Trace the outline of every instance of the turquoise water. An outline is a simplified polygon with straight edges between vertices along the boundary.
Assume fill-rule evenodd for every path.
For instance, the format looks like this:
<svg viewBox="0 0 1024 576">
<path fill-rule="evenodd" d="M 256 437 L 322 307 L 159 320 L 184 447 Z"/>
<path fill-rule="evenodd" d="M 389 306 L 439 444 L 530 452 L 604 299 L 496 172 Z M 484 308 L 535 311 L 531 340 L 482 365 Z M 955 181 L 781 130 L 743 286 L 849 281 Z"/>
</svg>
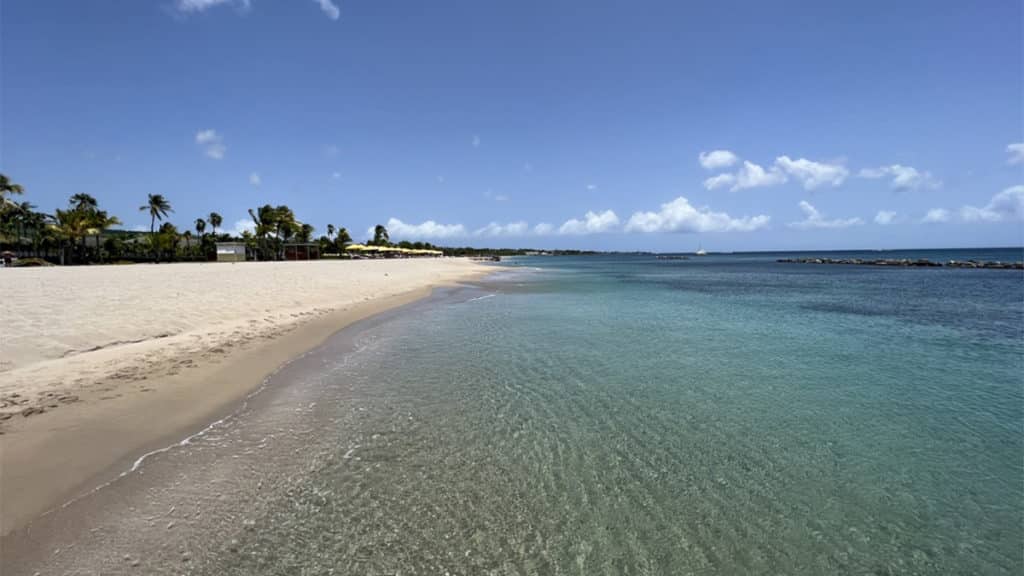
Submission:
<svg viewBox="0 0 1024 576">
<path fill-rule="evenodd" d="M 164 520 L 126 524 L 123 510 L 107 519 L 109 533 L 83 544 L 108 572 L 124 567 L 123 554 L 139 554 L 149 573 L 285 574 L 1020 574 L 1024 569 L 1024 278 L 1020 271 L 882 268 L 775 264 L 776 255 L 733 255 L 678 261 L 642 256 L 514 259 L 480 285 L 455 290 L 359 329 L 286 368 L 254 404 L 229 423 L 143 467 L 151 478 L 130 480 L 123 492 L 146 494 L 131 510 L 134 518 L 151 518 L 171 508 L 179 528 L 164 530 Z M 980 255 L 987 259 L 1020 260 L 1020 250 Z"/>
</svg>

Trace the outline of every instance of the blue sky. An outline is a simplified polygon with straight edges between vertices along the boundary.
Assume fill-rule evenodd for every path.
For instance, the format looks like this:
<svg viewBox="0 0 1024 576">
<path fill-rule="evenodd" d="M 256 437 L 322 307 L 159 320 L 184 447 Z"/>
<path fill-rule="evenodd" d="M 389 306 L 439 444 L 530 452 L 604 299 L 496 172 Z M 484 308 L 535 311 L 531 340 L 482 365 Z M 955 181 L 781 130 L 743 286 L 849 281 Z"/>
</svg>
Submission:
<svg viewBox="0 0 1024 576">
<path fill-rule="evenodd" d="M 229 227 L 243 226 L 249 206 L 286 203 L 321 234 L 328 223 L 347 227 L 360 240 L 375 223 L 389 224 L 393 236 L 445 244 L 613 249 L 732 250 L 1021 245 L 1024 211 L 1024 113 L 1022 109 L 1022 4 L 1017 0 L 978 2 L 685 2 L 565 1 L 221 0 L 52 1 L 6 0 L 2 8 L 2 138 L 0 169 L 26 187 L 28 200 L 50 211 L 76 192 L 89 192 L 130 227 L 149 223 L 137 209 L 148 193 L 163 193 L 174 205 L 173 221 L 182 227 L 215 209 Z"/>
</svg>

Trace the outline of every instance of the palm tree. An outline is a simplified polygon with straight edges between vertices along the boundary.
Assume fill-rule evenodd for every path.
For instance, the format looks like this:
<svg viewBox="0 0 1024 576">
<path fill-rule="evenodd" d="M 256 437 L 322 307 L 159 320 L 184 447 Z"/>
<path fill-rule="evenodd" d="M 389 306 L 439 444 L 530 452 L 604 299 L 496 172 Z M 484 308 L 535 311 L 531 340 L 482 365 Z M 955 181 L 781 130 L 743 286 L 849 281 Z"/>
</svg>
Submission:
<svg viewBox="0 0 1024 576">
<path fill-rule="evenodd" d="M 240 236 L 246 247 L 246 251 L 256 253 L 256 242 L 253 233 L 248 230 L 243 230 Z"/>
<path fill-rule="evenodd" d="M 314 231 L 314 227 L 309 224 L 303 223 L 299 228 L 297 236 L 297 241 L 304 243 L 308 243 L 312 241 Z"/>
<path fill-rule="evenodd" d="M 32 255 L 38 258 L 39 252 L 39 247 L 40 243 L 47 231 L 47 223 L 53 218 L 41 212 L 29 211 L 23 218 L 23 222 L 25 227 L 33 231 L 32 238 Z"/>
<path fill-rule="evenodd" d="M 266 255 L 265 239 L 274 230 L 275 210 L 271 205 L 267 204 L 258 208 L 256 211 L 249 209 L 248 212 L 254 223 L 254 234 L 257 240 L 259 258 L 264 259 Z"/>
<path fill-rule="evenodd" d="M 9 178 L 4 174 L 0 173 L 0 207 L 6 207 L 9 201 L 9 197 L 13 195 L 23 195 L 24 189 L 21 185 L 11 182 Z"/>
<path fill-rule="evenodd" d="M 352 239 L 349 233 L 345 227 L 343 227 L 338 230 L 336 239 L 335 241 L 340 250 L 346 244 L 352 243 Z"/>
<path fill-rule="evenodd" d="M 284 258 L 284 243 L 291 239 L 300 225 L 296 219 L 292 210 L 286 205 L 279 205 L 273 209 L 275 230 L 275 236 L 277 240 L 277 258 L 283 260 Z"/>
<path fill-rule="evenodd" d="M 13 237 L 18 250 L 20 250 L 25 231 L 29 224 L 34 211 L 35 206 L 28 201 L 19 203 L 8 200 L 6 200 L 7 204 L 0 212 L 0 226 L 2 226 L 4 236 Z"/>
<path fill-rule="evenodd" d="M 182 235 L 186 241 L 186 255 L 189 259 L 192 256 L 191 251 L 191 246 L 190 242 L 193 236 L 191 230 L 186 230 Z"/>
<path fill-rule="evenodd" d="M 151 234 L 155 234 L 155 220 L 161 220 L 171 212 L 174 212 L 170 204 L 164 196 L 160 194 L 148 194 L 148 200 L 147 204 L 139 207 L 139 211 L 148 211 L 151 218 Z"/>
<path fill-rule="evenodd" d="M 389 236 L 386 227 L 379 224 L 375 226 L 373 244 L 376 245 L 387 245 L 389 242 Z"/>
<path fill-rule="evenodd" d="M 333 236 L 335 232 L 335 226 L 332 224 L 328 224 L 326 228 L 327 232 L 328 239 L 332 241 L 333 243 Z"/>
<path fill-rule="evenodd" d="M 54 230 L 62 241 L 61 252 L 61 264 L 64 264 L 65 251 L 64 240 L 73 247 L 77 244 L 78 239 L 83 238 L 88 234 L 93 227 L 90 218 L 90 214 L 84 211 L 71 209 L 65 210 L 57 209 L 55 213 L 55 223 L 53 224 Z"/>
<path fill-rule="evenodd" d="M 88 219 L 90 226 L 87 234 L 96 236 L 96 252 L 102 260 L 102 253 L 99 240 L 101 233 L 105 230 L 123 223 L 115 216 L 109 216 L 106 211 L 100 210 L 92 210 Z M 84 245 L 85 240 L 83 237 L 82 241 Z"/>
<path fill-rule="evenodd" d="M 98 202 L 94 197 L 86 193 L 77 193 L 70 197 L 70 206 L 75 210 L 92 211 L 98 209 Z"/>
<path fill-rule="evenodd" d="M 206 226 L 206 221 L 201 218 L 197 218 L 194 224 L 196 232 L 199 236 L 203 236 Z"/>
<path fill-rule="evenodd" d="M 212 230 L 213 237 L 216 237 L 216 231 L 218 227 L 222 225 L 222 216 L 215 212 L 211 212 L 208 217 Z"/>
<path fill-rule="evenodd" d="M 154 239 L 158 247 L 166 250 L 169 254 L 169 260 L 173 260 L 177 251 L 178 241 L 178 232 L 175 226 L 169 222 L 164 222 L 158 231 L 158 233 Z"/>
<path fill-rule="evenodd" d="M 159 219 L 162 221 L 163 217 L 167 216 L 169 212 L 174 212 L 170 204 L 162 194 L 148 194 L 148 204 L 139 207 L 139 211 L 148 211 L 151 217 L 151 227 L 150 236 L 152 237 L 155 233 L 155 221 Z M 152 242 L 153 252 L 154 257 L 158 262 L 158 257 L 157 242 Z"/>
</svg>

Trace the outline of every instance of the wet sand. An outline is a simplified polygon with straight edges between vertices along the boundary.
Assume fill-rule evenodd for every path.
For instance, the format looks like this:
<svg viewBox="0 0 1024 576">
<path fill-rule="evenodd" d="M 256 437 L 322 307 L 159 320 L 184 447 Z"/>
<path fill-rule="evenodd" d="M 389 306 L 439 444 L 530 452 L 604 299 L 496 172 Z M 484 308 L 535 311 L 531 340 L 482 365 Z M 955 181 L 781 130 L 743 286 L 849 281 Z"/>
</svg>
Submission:
<svg viewBox="0 0 1024 576">
<path fill-rule="evenodd" d="M 123 458 L 86 484 L 83 493 L 0 538 L 0 571 L 3 575 L 66 574 L 174 574 L 208 570 L 210 562 L 220 562 L 236 553 L 229 543 L 258 528 L 252 520 L 261 514 L 260 493 L 279 490 L 282 483 L 300 482 L 307 467 L 323 465 L 317 456 L 303 456 L 307 434 L 330 438 L 316 427 L 333 403 L 324 401 L 324 388 L 311 383 L 324 362 L 336 362 L 355 349 L 357 338 L 394 318 L 447 299 L 460 288 L 443 288 L 440 293 L 428 288 L 362 307 L 357 313 L 326 319 L 319 325 L 304 325 L 302 338 L 278 343 L 282 347 L 298 344 L 298 355 L 288 358 L 238 401 L 210 417 L 153 441 L 141 459 Z M 268 351 L 264 346 L 224 368 L 225 372 L 253 370 L 245 362 L 271 364 L 260 357 Z M 226 543 L 226 549 L 209 549 L 212 541 Z M 347 321 L 345 327 L 337 331 L 334 321 Z"/>
<path fill-rule="evenodd" d="M 234 409 L 275 370 L 349 324 L 429 295 L 433 287 L 448 285 L 486 273 L 487 267 L 463 260 L 448 259 L 432 261 L 331 262 L 228 265 L 207 264 L 10 271 L 5 276 L 4 318 L 6 326 L 19 327 L 18 338 L 5 338 L 0 353 L 8 361 L 0 375 L 0 433 L 0 530 L 5 535 L 24 528 L 41 514 L 116 477 L 143 454 L 181 439 Z M 90 349 L 70 352 L 52 341 L 67 341 L 67 333 Z M 34 339 L 39 349 L 30 360 L 21 353 Z M 86 304 L 78 307 L 66 295 L 78 293 Z M 94 294 L 96 278 L 103 278 L 103 294 Z M 6 544 L 0 556 L 4 565 L 11 551 Z M 115 318 L 97 316 L 106 305 Z M 205 325 L 196 310 L 210 310 Z M 109 342 L 110 337 L 133 339 L 131 343 Z M 146 299 L 161 303 L 148 310 Z M 283 294 L 292 296 L 285 307 Z M 225 290 L 233 296 L 225 303 Z"/>
</svg>

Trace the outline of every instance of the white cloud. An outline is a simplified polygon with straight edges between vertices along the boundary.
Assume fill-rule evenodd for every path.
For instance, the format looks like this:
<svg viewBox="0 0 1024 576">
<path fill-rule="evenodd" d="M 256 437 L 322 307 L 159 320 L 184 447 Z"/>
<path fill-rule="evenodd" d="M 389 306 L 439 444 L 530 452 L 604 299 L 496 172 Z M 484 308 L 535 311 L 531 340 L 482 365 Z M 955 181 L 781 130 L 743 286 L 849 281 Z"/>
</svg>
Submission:
<svg viewBox="0 0 1024 576">
<path fill-rule="evenodd" d="M 131 227 L 129 231 L 138 232 L 150 232 L 150 226 L 142 224 L 136 224 Z"/>
<path fill-rule="evenodd" d="M 386 224 L 390 239 L 397 240 L 401 239 L 415 241 L 427 239 L 460 238 L 468 235 L 465 227 L 461 224 L 441 224 L 431 220 L 418 224 L 406 223 L 396 218 L 390 218 Z M 370 227 L 367 232 L 368 236 L 373 236 L 374 228 Z"/>
<path fill-rule="evenodd" d="M 235 221 L 233 229 L 230 231 L 230 235 L 238 237 L 241 236 L 243 232 L 247 231 L 251 233 L 255 233 L 255 224 L 251 218 L 243 218 Z"/>
<path fill-rule="evenodd" d="M 775 165 L 788 175 L 801 182 L 806 190 L 813 190 L 825 184 L 835 187 L 840 186 L 845 180 L 849 172 L 842 164 L 835 164 L 821 163 L 802 158 L 794 160 L 784 155 L 776 158 Z"/>
<path fill-rule="evenodd" d="M 1019 143 L 1012 143 L 1007 145 L 1006 150 L 1009 155 L 1007 162 L 1009 164 L 1020 164 L 1024 163 L 1024 141 Z"/>
<path fill-rule="evenodd" d="M 737 179 L 733 174 L 727 173 L 723 173 L 712 177 L 707 178 L 704 182 L 705 189 L 712 190 L 719 188 L 733 185 Z"/>
<path fill-rule="evenodd" d="M 790 227 L 801 229 L 824 228 L 838 229 L 863 224 L 863 220 L 859 218 L 839 219 L 827 220 L 816 208 L 806 201 L 800 201 L 799 206 L 805 215 L 805 219 L 801 221 L 789 223 Z"/>
<path fill-rule="evenodd" d="M 918 170 L 912 167 L 898 164 L 893 165 L 862 169 L 857 175 L 863 178 L 876 179 L 890 177 L 890 188 L 898 191 L 924 189 L 934 189 L 941 186 L 941 181 L 934 177 L 930 172 Z"/>
<path fill-rule="evenodd" d="M 714 150 L 709 152 L 701 152 L 698 157 L 700 165 L 704 168 L 710 170 L 730 167 L 740 160 L 734 153 L 728 150 Z"/>
<path fill-rule="evenodd" d="M 750 188 L 772 186 L 786 182 L 786 176 L 777 167 L 773 167 L 767 171 L 758 165 L 748 161 L 744 161 L 743 166 L 736 174 L 736 180 L 731 189 L 736 190 Z"/>
<path fill-rule="evenodd" d="M 261 177 L 258 172 L 252 172 L 249 177 L 249 181 L 251 185 L 259 187 L 262 183 Z"/>
<path fill-rule="evenodd" d="M 243 12 L 248 11 L 251 7 L 251 0 L 176 0 L 174 6 L 178 11 L 183 13 L 202 12 L 210 8 L 222 5 L 233 5 Z M 312 0 L 318 4 L 326 16 L 332 20 L 338 20 L 340 17 L 340 9 L 334 1 L 330 0 Z"/>
<path fill-rule="evenodd" d="M 558 228 L 548 223 L 539 223 L 531 228 L 526 221 L 517 221 L 504 224 L 497 222 L 491 222 L 485 226 L 474 231 L 474 236 L 496 237 L 546 236 L 554 234 L 567 235 L 583 235 L 609 231 L 619 225 L 619 220 L 613 211 L 608 210 L 600 213 L 588 211 L 583 219 L 570 219 Z"/>
<path fill-rule="evenodd" d="M 242 10 L 246 10 L 250 8 L 250 0 L 177 0 L 176 7 L 180 12 L 201 12 L 213 7 L 220 5 L 227 5 L 231 4 L 236 5 Z"/>
<path fill-rule="evenodd" d="M 595 184 L 587 184 L 586 187 L 587 190 L 590 191 L 596 190 L 599 187 Z"/>
<path fill-rule="evenodd" d="M 473 135 L 471 143 L 474 148 L 479 148 L 481 144 L 481 140 L 479 136 L 477 135 Z"/>
<path fill-rule="evenodd" d="M 704 183 L 705 188 L 711 190 L 729 185 L 730 192 L 750 188 L 772 186 L 786 182 L 787 177 L 776 165 L 767 170 L 757 164 L 744 160 L 742 167 L 733 174 L 721 174 L 707 179 Z"/>
<path fill-rule="evenodd" d="M 494 196 L 494 200 L 498 202 L 504 202 L 509 200 L 508 196 L 503 194 L 499 194 Z"/>
<path fill-rule="evenodd" d="M 331 179 L 334 180 L 340 180 L 342 176 L 340 172 L 334 171 L 331 175 Z"/>
<path fill-rule="evenodd" d="M 752 217 L 734 218 L 723 212 L 713 212 L 707 207 L 694 207 L 685 197 L 681 196 L 672 201 L 661 205 L 659 212 L 636 212 L 630 218 L 625 228 L 627 232 L 711 232 L 734 231 L 751 231 L 766 227 L 771 218 L 765 214 Z"/>
<path fill-rule="evenodd" d="M 314 2 L 318 3 L 322 11 L 332 20 L 338 20 L 340 16 L 340 10 L 337 5 L 332 2 L 332 0 L 314 0 Z"/>
<path fill-rule="evenodd" d="M 882 210 L 878 211 L 874 219 L 874 223 L 881 225 L 888 225 L 894 222 L 896 216 L 896 212 Z"/>
<path fill-rule="evenodd" d="M 776 158 L 774 164 L 767 169 L 753 162 L 745 161 L 739 169 L 731 173 L 723 173 L 707 178 L 704 182 L 705 188 L 709 190 L 728 187 L 730 191 L 784 184 L 790 176 L 800 182 L 806 190 L 812 190 L 825 185 L 836 187 L 842 184 L 850 173 L 842 164 L 817 162 L 804 158 L 792 159 L 784 154 Z M 739 160 L 733 153 L 725 150 L 717 150 L 709 153 L 701 153 L 700 158 L 701 165 L 709 169 L 730 166 Z"/>
<path fill-rule="evenodd" d="M 922 223 L 939 223 L 948 222 L 951 216 L 948 210 L 940 208 L 936 208 L 928 211 L 922 219 Z"/>
<path fill-rule="evenodd" d="M 502 225 L 496 222 L 491 222 L 486 226 L 475 231 L 474 234 L 478 236 L 488 236 L 492 237 L 505 236 L 524 236 L 530 234 L 530 229 L 528 223 L 524 221 L 519 221 Z"/>
<path fill-rule="evenodd" d="M 195 136 L 195 142 L 203 148 L 205 155 L 213 159 L 221 160 L 225 155 L 227 149 L 223 141 L 223 137 L 212 129 L 208 129 L 197 132 Z"/>
<path fill-rule="evenodd" d="M 1006 189 L 992 197 L 988 204 L 984 207 L 964 206 L 960 212 L 962 218 L 966 221 L 984 221 L 995 222 L 1024 220 L 1024 185 L 1017 185 Z"/>
<path fill-rule="evenodd" d="M 606 232 L 619 225 L 619 219 L 615 213 L 610 209 L 600 213 L 596 213 L 592 211 L 588 211 L 582 220 L 573 218 L 563 223 L 558 230 L 558 234 L 569 235 L 579 235 Z"/>
</svg>

